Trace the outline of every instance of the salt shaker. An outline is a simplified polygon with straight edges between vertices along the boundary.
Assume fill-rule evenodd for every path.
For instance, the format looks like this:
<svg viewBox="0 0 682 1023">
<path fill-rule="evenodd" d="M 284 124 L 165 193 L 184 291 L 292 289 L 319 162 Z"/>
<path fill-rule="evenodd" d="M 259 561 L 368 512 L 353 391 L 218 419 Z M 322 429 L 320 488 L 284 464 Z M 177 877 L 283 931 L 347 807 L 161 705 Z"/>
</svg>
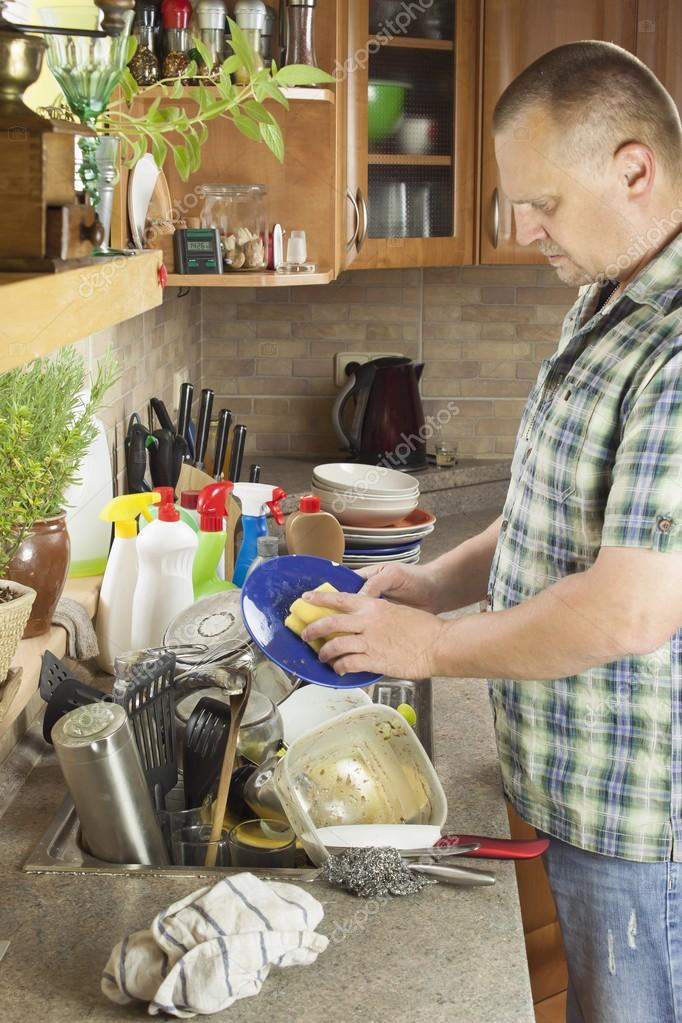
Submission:
<svg viewBox="0 0 682 1023">
<path fill-rule="evenodd" d="M 243 32 L 254 54 L 254 59 L 256 70 L 262 69 L 264 65 L 261 53 L 261 36 L 266 23 L 266 6 L 263 0 L 236 0 L 234 8 L 234 19 Z M 234 74 L 234 80 L 236 85 L 247 85 L 249 81 L 249 74 L 247 68 L 243 67 L 237 69 Z"/>
<path fill-rule="evenodd" d="M 196 16 L 200 31 L 201 38 L 211 54 L 212 66 L 207 69 L 209 72 L 222 63 L 224 58 L 226 15 L 226 5 L 224 0 L 199 0 L 196 10 Z"/>
<path fill-rule="evenodd" d="M 300 64 L 312 66 L 317 66 L 314 39 L 314 17 L 317 0 L 287 0 L 287 44 L 285 61 L 286 65 Z"/>
</svg>

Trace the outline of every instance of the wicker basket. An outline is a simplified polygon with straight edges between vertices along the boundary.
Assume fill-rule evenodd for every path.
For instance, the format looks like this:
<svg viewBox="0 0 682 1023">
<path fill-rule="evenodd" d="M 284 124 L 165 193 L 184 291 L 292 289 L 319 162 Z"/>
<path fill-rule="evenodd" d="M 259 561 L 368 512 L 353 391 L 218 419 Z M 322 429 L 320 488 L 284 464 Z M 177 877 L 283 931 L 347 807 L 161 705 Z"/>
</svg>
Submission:
<svg viewBox="0 0 682 1023">
<path fill-rule="evenodd" d="M 0 603 L 0 688 L 7 678 L 11 663 L 26 626 L 36 594 L 34 590 L 21 584 L 7 580 L 0 580 L 0 587 L 8 587 L 17 594 L 14 600 L 4 603 Z"/>
</svg>

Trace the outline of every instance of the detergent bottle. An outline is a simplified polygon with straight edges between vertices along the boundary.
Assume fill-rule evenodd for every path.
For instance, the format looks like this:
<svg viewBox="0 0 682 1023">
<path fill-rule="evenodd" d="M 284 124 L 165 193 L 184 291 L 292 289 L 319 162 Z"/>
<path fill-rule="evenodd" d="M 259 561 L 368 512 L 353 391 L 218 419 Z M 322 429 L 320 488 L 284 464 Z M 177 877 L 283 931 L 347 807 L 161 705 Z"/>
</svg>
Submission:
<svg viewBox="0 0 682 1023">
<path fill-rule="evenodd" d="M 284 524 L 284 517 L 279 502 L 286 498 L 286 492 L 279 487 L 265 484 L 245 483 L 236 483 L 233 489 L 233 495 L 241 501 L 242 514 L 243 538 L 235 564 L 235 568 L 232 581 L 238 587 L 242 586 L 250 565 L 257 556 L 257 537 L 268 535 L 267 514 L 269 509 L 278 525 Z"/>
<path fill-rule="evenodd" d="M 138 577 L 132 604 L 132 650 L 160 646 L 167 626 L 174 617 L 193 603 L 192 567 L 198 544 L 197 535 L 182 519 L 174 504 L 174 496 L 172 487 L 160 487 L 155 490 L 162 496 L 156 520 L 148 524 L 137 538 Z"/>
<path fill-rule="evenodd" d="M 120 496 L 109 501 L 99 513 L 99 517 L 106 522 L 114 522 L 115 536 L 106 565 L 100 593 L 95 625 L 99 648 L 98 663 L 105 672 L 113 673 L 114 659 L 122 653 L 131 649 L 132 606 L 138 571 L 138 562 L 136 544 L 138 515 L 142 514 L 145 519 L 151 519 L 150 506 L 160 502 L 162 496 L 154 491 Z"/>
<path fill-rule="evenodd" d="M 236 588 L 234 584 L 219 578 L 218 569 L 223 558 L 226 541 L 225 523 L 227 497 L 234 487 L 230 481 L 209 484 L 200 491 L 197 503 L 200 520 L 198 536 L 198 545 L 193 567 L 193 584 L 195 600 L 223 591 Z"/>
</svg>

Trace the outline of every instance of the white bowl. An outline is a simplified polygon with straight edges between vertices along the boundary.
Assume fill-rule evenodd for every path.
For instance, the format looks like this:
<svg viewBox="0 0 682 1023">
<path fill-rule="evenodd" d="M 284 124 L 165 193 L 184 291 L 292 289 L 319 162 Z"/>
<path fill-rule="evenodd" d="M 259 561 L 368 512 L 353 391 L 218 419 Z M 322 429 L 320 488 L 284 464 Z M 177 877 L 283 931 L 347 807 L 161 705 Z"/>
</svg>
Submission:
<svg viewBox="0 0 682 1023">
<path fill-rule="evenodd" d="M 419 488 L 419 482 L 409 475 L 383 466 L 372 466 L 354 463 L 330 463 L 314 467 L 312 479 L 331 489 L 354 490 L 364 494 L 380 496 L 399 495 Z"/>
<path fill-rule="evenodd" d="M 376 497 L 350 492 L 335 491 L 320 487 L 314 484 L 312 488 L 313 495 L 324 496 L 329 500 L 334 499 L 347 505 L 357 507 L 364 504 L 369 508 L 407 506 L 411 508 L 416 506 L 413 502 L 419 502 L 419 493 Z"/>
<path fill-rule="evenodd" d="M 386 494 L 366 493 L 362 490 L 334 488 L 324 485 L 313 479 L 312 484 L 312 489 L 334 496 L 338 495 L 346 499 L 350 502 L 355 501 L 366 501 L 370 503 L 392 503 L 409 499 L 419 499 L 420 494 L 418 487 L 410 491 L 387 493 Z"/>
<path fill-rule="evenodd" d="M 388 526 L 402 519 L 417 506 L 418 499 L 416 498 L 410 503 L 396 507 L 381 506 L 375 507 L 361 506 L 356 503 L 339 502 L 334 496 L 330 498 L 326 495 L 319 494 L 321 505 L 321 509 L 329 512 L 335 516 L 340 523 L 364 527 L 377 527 Z"/>
<path fill-rule="evenodd" d="M 284 741 L 289 746 L 303 735 L 322 724 L 339 716 L 359 706 L 371 705 L 372 701 L 366 691 L 360 688 L 342 689 L 335 689 L 314 685 L 304 685 L 279 707 L 283 725 Z"/>
</svg>

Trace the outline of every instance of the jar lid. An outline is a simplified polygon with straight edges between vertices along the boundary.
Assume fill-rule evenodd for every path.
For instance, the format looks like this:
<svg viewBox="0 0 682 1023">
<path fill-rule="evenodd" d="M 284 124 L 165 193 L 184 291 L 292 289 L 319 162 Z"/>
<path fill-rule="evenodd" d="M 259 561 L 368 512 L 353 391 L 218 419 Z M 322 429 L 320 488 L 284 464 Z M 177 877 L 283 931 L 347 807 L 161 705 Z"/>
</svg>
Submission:
<svg viewBox="0 0 682 1023">
<path fill-rule="evenodd" d="M 236 0 L 234 8 L 234 18 L 238 26 L 243 29 L 262 29 L 264 27 L 266 15 L 266 8 L 264 0 Z"/>
<path fill-rule="evenodd" d="M 118 704 L 98 702 L 79 707 L 67 713 L 57 724 L 61 726 L 58 736 L 58 741 L 62 746 L 77 747 L 89 746 L 92 742 L 106 738 L 119 729 L 127 718 L 124 708 Z"/>
<path fill-rule="evenodd" d="M 197 190 L 201 195 L 230 196 L 262 196 L 267 194 L 266 186 L 261 184 L 206 184 L 198 186 Z"/>
<path fill-rule="evenodd" d="M 292 7 L 300 6 L 305 7 L 315 7 L 317 3 L 317 0 L 287 0 L 287 6 Z"/>
<path fill-rule="evenodd" d="M 279 541 L 278 537 L 269 535 L 267 536 L 259 536 L 257 539 L 257 554 L 261 557 L 274 557 L 278 555 Z"/>
</svg>

